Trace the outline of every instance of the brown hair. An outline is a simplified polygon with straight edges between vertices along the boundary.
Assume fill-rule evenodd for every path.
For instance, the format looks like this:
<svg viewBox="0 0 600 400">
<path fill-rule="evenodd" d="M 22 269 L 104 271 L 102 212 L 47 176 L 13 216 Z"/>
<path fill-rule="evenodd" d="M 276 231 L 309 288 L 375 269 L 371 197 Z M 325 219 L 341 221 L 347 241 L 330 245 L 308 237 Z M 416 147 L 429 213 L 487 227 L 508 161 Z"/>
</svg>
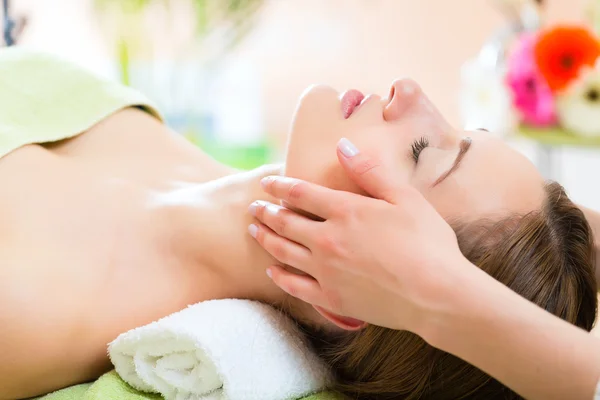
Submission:
<svg viewBox="0 0 600 400">
<path fill-rule="evenodd" d="M 591 230 L 581 210 L 571 202 L 560 185 L 552 182 L 545 185 L 546 199 L 541 209 L 522 216 L 511 216 L 498 222 L 487 220 L 473 223 L 453 224 L 462 253 L 473 263 L 490 275 L 524 297 L 563 319 L 589 331 L 595 320 L 597 304 L 593 244 Z M 432 347 L 416 335 L 406 331 L 396 331 L 376 326 L 369 326 L 362 331 L 345 333 L 336 337 L 313 332 L 309 334 L 319 353 L 331 368 L 336 378 L 336 390 L 354 399 L 376 400 L 399 399 L 433 399 L 437 400 L 476 399 L 520 399 L 518 395 L 478 369 L 456 357 Z"/>
</svg>

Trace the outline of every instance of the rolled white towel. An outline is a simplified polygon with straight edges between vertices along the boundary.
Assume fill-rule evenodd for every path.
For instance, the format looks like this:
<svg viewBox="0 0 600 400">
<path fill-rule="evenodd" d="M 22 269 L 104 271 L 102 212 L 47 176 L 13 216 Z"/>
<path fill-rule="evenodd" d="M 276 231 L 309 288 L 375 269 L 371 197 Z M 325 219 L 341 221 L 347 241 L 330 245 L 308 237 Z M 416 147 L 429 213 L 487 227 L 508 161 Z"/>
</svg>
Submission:
<svg viewBox="0 0 600 400">
<path fill-rule="evenodd" d="M 309 349 L 297 327 L 290 319 L 270 306 L 258 302 L 246 300 L 224 299 L 199 303 L 145 326 L 137 328 L 122 334 L 109 345 L 109 356 L 121 378 L 135 388 L 142 391 L 161 394 L 168 400 L 277 400 L 296 399 L 324 390 L 330 381 L 330 375 L 321 360 Z"/>
</svg>

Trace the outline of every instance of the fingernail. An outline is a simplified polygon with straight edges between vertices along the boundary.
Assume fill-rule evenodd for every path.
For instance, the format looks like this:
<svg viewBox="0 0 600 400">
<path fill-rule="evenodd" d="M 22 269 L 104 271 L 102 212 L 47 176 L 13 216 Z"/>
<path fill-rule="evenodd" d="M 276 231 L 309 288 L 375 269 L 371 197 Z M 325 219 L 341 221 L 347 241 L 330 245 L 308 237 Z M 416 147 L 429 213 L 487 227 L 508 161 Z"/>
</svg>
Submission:
<svg viewBox="0 0 600 400">
<path fill-rule="evenodd" d="M 262 178 L 260 182 L 261 187 L 264 189 L 274 180 L 274 177 L 270 176 L 268 177 Z"/>
<path fill-rule="evenodd" d="M 266 271 L 266 275 L 271 279 L 272 279 L 272 272 L 270 268 L 269 267 Z"/>
<path fill-rule="evenodd" d="M 249 224 L 248 230 L 249 234 L 254 238 L 256 238 L 257 234 L 258 228 L 256 225 L 252 224 L 250 226 Z"/>
<path fill-rule="evenodd" d="M 258 203 L 257 202 L 254 202 L 248 207 L 248 211 L 252 216 L 256 217 L 256 211 L 258 207 Z"/>
<path fill-rule="evenodd" d="M 355 156 L 359 154 L 359 150 L 347 139 L 346 138 L 342 138 L 338 143 L 338 147 L 341 152 L 345 157 L 350 158 Z"/>
</svg>

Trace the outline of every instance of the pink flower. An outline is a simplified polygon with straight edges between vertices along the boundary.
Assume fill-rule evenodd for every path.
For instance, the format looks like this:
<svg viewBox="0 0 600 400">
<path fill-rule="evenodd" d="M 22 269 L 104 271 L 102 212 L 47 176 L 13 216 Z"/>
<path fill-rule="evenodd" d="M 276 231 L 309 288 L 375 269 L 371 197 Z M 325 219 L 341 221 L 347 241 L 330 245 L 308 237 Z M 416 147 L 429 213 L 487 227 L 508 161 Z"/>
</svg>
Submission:
<svg viewBox="0 0 600 400">
<path fill-rule="evenodd" d="M 556 124 L 557 120 L 554 97 L 547 83 L 539 71 L 535 61 L 535 55 L 534 51 L 536 43 L 537 37 L 533 35 L 524 35 L 508 57 L 507 64 L 507 84 L 512 89 L 513 95 L 513 104 L 520 114 L 522 122 L 526 124 L 538 127 L 550 126 Z"/>
</svg>

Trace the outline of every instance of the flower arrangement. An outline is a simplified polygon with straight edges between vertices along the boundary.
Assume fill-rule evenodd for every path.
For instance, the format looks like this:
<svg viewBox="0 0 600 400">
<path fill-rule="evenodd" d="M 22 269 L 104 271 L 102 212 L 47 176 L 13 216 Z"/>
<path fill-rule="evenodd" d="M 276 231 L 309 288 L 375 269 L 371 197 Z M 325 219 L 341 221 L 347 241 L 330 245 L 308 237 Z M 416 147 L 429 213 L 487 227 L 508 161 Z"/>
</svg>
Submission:
<svg viewBox="0 0 600 400">
<path fill-rule="evenodd" d="M 558 125 L 574 134 L 585 136 L 600 136 L 600 69 L 597 61 L 600 55 L 600 42 L 594 33 L 584 27 L 576 25 L 557 25 L 536 33 L 526 33 L 519 38 L 512 52 L 510 52 L 507 61 L 506 82 L 512 94 L 513 104 L 521 123 L 534 127 L 553 127 Z"/>
<path fill-rule="evenodd" d="M 559 130 L 567 135 L 585 138 L 600 137 L 600 38 L 590 29 L 582 25 L 559 24 L 537 30 L 521 32 L 506 51 L 505 60 L 487 68 L 480 58 L 465 64 L 463 71 L 463 87 L 462 106 L 463 112 L 472 125 L 478 122 L 475 116 L 479 115 L 486 128 L 506 133 L 518 126 L 530 128 Z M 492 99 L 486 104 L 476 92 L 491 92 L 483 98 Z M 484 116 L 496 113 L 496 119 Z"/>
</svg>

